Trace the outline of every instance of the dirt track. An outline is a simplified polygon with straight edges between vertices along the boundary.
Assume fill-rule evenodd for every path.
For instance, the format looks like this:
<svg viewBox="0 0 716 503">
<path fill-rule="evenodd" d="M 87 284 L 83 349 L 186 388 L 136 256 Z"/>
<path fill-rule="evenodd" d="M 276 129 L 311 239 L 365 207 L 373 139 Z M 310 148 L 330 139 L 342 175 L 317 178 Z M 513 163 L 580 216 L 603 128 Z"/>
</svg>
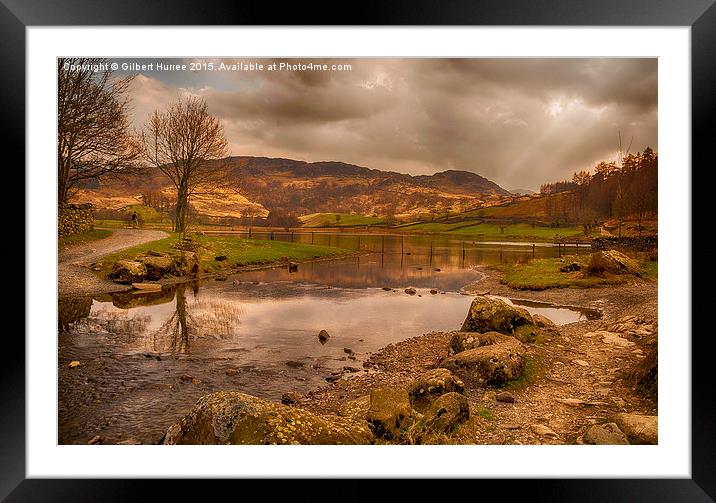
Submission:
<svg viewBox="0 0 716 503">
<path fill-rule="evenodd" d="M 129 287 L 100 279 L 88 268 L 91 264 L 112 253 L 144 243 L 161 239 L 168 236 L 167 232 L 156 230 L 124 229 L 115 229 L 111 236 L 97 241 L 61 247 L 59 251 L 58 268 L 58 283 L 59 295 L 84 295 L 94 293 L 125 290 Z"/>
</svg>

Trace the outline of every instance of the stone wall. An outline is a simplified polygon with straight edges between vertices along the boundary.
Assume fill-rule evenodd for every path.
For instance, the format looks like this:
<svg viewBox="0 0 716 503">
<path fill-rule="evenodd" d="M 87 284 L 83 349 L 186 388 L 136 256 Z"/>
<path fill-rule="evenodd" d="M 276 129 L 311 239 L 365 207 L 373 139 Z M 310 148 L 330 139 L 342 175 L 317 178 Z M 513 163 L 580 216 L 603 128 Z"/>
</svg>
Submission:
<svg viewBox="0 0 716 503">
<path fill-rule="evenodd" d="M 591 245 L 592 249 L 596 250 L 621 249 L 639 251 L 651 251 L 658 248 L 658 239 L 657 235 L 649 235 L 647 236 L 624 236 L 620 238 L 615 236 L 602 236 L 594 238 Z"/>
<path fill-rule="evenodd" d="M 90 231 L 93 229 L 93 217 L 92 204 L 60 204 L 58 211 L 58 236 L 63 237 Z"/>
</svg>

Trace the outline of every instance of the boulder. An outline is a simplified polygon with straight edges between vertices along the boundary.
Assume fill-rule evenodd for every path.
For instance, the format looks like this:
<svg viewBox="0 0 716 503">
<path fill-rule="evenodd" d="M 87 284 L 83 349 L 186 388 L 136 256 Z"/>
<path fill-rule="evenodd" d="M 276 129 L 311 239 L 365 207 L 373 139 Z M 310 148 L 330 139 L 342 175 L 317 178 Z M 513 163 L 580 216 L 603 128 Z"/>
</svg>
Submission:
<svg viewBox="0 0 716 503">
<path fill-rule="evenodd" d="M 627 437 L 632 444 L 658 444 L 658 416 L 649 416 L 637 414 L 623 413 L 618 413 L 613 417 L 613 421 L 618 427 Z"/>
<path fill-rule="evenodd" d="M 455 354 L 467 350 L 500 343 L 508 340 L 512 338 L 498 332 L 491 331 L 491 332 L 482 333 L 470 332 L 454 332 L 450 341 L 449 350 L 450 354 Z"/>
<path fill-rule="evenodd" d="M 504 300 L 477 295 L 471 304 L 468 315 L 462 326 L 461 331 L 466 332 L 476 332 L 483 333 L 493 331 L 516 337 L 524 342 L 531 342 L 538 334 L 538 329 L 531 315 L 524 309 L 509 305 Z"/>
<path fill-rule="evenodd" d="M 524 349 L 521 343 L 514 338 L 501 343 L 479 347 L 461 352 L 447 358 L 441 362 L 441 367 L 446 368 L 465 381 L 478 385 L 498 385 L 519 377 L 524 373 L 525 364 Z"/>
<path fill-rule="evenodd" d="M 367 413 L 366 418 L 373 432 L 377 437 L 396 438 L 400 437 L 400 430 L 408 425 L 412 416 L 412 410 L 408 393 L 405 389 L 384 387 L 372 390 L 370 394 L 370 405 Z"/>
<path fill-rule="evenodd" d="M 144 264 L 146 269 L 146 279 L 153 280 L 159 280 L 168 275 L 176 275 L 176 263 L 173 257 L 166 255 L 149 255 L 138 258 L 138 260 Z"/>
<path fill-rule="evenodd" d="M 432 430 L 445 433 L 452 431 L 455 427 L 469 419 L 470 415 L 468 400 L 464 395 L 456 392 L 451 392 L 442 395 L 433 402 L 425 416 L 426 427 Z"/>
<path fill-rule="evenodd" d="M 404 290 L 406 294 L 413 295 L 414 295 L 418 292 L 417 291 L 416 289 L 412 287 L 409 287 Z"/>
<path fill-rule="evenodd" d="M 449 370 L 442 368 L 438 368 L 429 371 L 421 375 L 412 382 L 408 388 L 408 393 L 412 407 L 420 411 L 426 410 L 434 400 L 444 394 L 452 392 L 463 393 L 464 389 L 464 383 Z"/>
<path fill-rule="evenodd" d="M 599 251 L 592 254 L 589 262 L 588 269 L 589 274 L 609 273 L 614 274 L 631 274 L 636 276 L 640 276 L 640 271 L 639 264 L 633 259 L 615 250 L 608 250 L 606 251 Z"/>
<path fill-rule="evenodd" d="M 598 445 L 629 445 L 629 442 L 624 434 L 614 422 L 604 424 L 591 426 L 584 436 L 584 441 L 589 444 Z"/>
<path fill-rule="evenodd" d="M 190 413 L 168 429 L 161 443 L 167 445 L 183 444 L 204 445 L 250 444 L 254 445 L 277 444 L 330 445 L 337 444 L 369 444 L 374 439 L 366 423 L 347 418 L 329 415 L 317 415 L 301 409 L 271 402 L 239 392 L 220 391 L 201 397 Z"/>
<path fill-rule="evenodd" d="M 538 314 L 533 314 L 532 317 L 536 325 L 541 328 L 549 327 L 553 327 L 556 325 L 553 321 L 546 317 L 542 315 Z"/>
<path fill-rule="evenodd" d="M 142 262 L 129 260 L 119 260 L 113 265 L 112 270 L 108 277 L 114 281 L 113 282 L 126 284 L 139 283 L 143 282 L 147 274 L 147 270 L 145 266 Z"/>
</svg>

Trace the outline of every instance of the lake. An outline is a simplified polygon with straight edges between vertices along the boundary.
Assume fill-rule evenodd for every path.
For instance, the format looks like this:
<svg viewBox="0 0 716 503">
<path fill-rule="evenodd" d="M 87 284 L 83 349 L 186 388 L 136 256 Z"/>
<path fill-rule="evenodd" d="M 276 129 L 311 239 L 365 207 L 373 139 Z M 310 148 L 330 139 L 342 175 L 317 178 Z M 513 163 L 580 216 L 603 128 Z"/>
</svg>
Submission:
<svg viewBox="0 0 716 503">
<path fill-rule="evenodd" d="M 371 353 L 391 343 L 428 332 L 459 330 L 473 297 L 459 294 L 460 288 L 481 278 L 474 266 L 505 261 L 523 261 L 535 256 L 557 256 L 556 247 L 501 243 L 476 243 L 444 238 L 431 239 L 372 236 L 360 236 L 360 250 L 383 249 L 385 253 L 374 253 L 341 259 L 300 264 L 296 272 L 284 267 L 234 274 L 224 281 L 210 280 L 165 288 L 162 292 L 141 294 L 126 292 L 81 298 L 61 298 L 59 305 L 59 443 L 84 443 L 98 433 L 110 444 L 131 438 L 146 443 L 156 443 L 167 428 L 190 409 L 201 395 L 221 389 L 239 390 L 276 401 L 287 391 L 308 392 L 340 374 L 367 371 L 361 366 Z M 577 309 L 507 299 L 534 313 L 539 312 L 561 324 L 588 318 L 596 314 Z M 329 238 L 339 246 L 358 248 L 358 235 L 337 234 Z M 322 344 L 317 335 L 325 329 L 331 337 Z M 73 359 L 82 362 L 80 367 L 70 370 L 66 364 Z M 416 288 L 414 296 L 404 292 L 407 287 Z M 273 238 L 291 239 L 287 233 Z M 309 239 L 304 233 L 296 241 Z"/>
</svg>

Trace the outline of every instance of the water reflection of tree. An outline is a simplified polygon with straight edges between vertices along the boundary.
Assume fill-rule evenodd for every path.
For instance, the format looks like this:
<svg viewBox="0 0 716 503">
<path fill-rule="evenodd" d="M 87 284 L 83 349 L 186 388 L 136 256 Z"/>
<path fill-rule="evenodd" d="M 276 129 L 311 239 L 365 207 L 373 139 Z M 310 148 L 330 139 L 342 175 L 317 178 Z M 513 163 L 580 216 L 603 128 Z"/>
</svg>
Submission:
<svg viewBox="0 0 716 503">
<path fill-rule="evenodd" d="M 186 297 L 185 285 L 179 285 L 176 290 L 175 298 L 176 306 L 174 313 L 150 337 L 154 352 L 168 352 L 174 354 L 188 354 L 191 343 L 201 340 L 214 339 L 222 340 L 233 337 L 237 331 L 243 311 L 242 307 L 216 298 L 198 300 L 198 288 L 194 287 L 194 300 L 189 309 Z"/>
</svg>

